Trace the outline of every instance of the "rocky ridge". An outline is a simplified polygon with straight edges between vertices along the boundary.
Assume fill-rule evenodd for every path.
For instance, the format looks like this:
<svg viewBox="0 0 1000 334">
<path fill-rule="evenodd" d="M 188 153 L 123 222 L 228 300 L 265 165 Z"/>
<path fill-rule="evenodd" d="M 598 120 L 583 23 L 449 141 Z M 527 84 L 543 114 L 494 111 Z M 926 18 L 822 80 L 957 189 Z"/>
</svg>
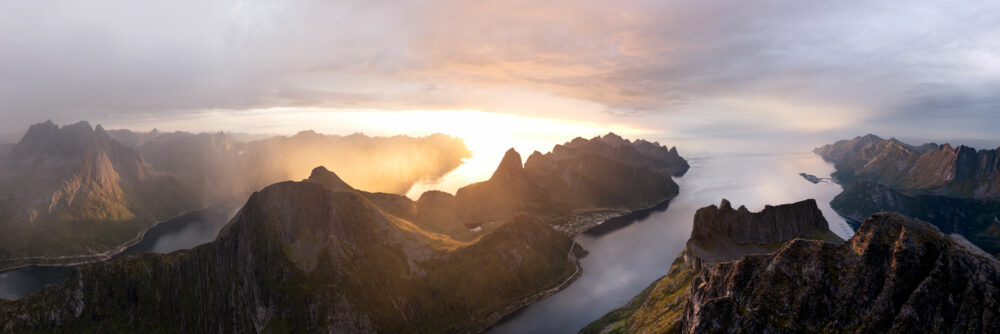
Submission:
<svg viewBox="0 0 1000 334">
<path fill-rule="evenodd" d="M 797 240 L 787 243 L 777 253 L 746 256 L 737 261 L 720 264 L 693 279 L 690 299 L 682 320 L 681 332 L 692 333 L 733 332 L 737 333 L 848 332 L 856 333 L 969 332 L 995 332 L 1000 330 L 1000 262 L 960 239 L 949 238 L 930 224 L 891 213 L 880 213 L 869 218 L 846 243 L 837 244 L 805 240 Z"/>
<path fill-rule="evenodd" d="M 654 282 L 625 306 L 611 312 L 584 328 L 581 333 L 653 333 L 676 332 L 683 326 L 682 317 L 691 297 L 691 290 L 696 278 L 720 263 L 736 260 L 748 254 L 764 254 L 777 251 L 785 242 L 802 238 L 821 240 L 825 242 L 839 243 L 844 241 L 828 230 L 828 225 L 813 199 L 776 206 L 767 206 L 759 212 L 751 212 L 742 206 L 738 209 L 733 209 L 729 201 L 723 199 L 719 206 L 713 205 L 699 209 L 695 214 L 693 230 L 685 250 L 675 259 L 666 275 Z"/>
</svg>

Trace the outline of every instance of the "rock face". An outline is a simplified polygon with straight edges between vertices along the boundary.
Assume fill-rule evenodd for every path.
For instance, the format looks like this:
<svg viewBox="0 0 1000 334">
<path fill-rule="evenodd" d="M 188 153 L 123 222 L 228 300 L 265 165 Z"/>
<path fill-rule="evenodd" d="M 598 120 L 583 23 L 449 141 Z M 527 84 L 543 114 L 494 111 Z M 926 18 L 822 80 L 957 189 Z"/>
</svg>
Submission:
<svg viewBox="0 0 1000 334">
<path fill-rule="evenodd" d="M 651 207 L 676 196 L 679 189 L 670 176 L 683 174 L 689 167 L 686 161 L 680 157 L 675 148 L 668 149 L 661 145 L 640 140 L 633 142 L 612 134 L 588 139 L 578 138 L 562 145 L 556 145 L 550 153 L 533 152 L 522 166 L 520 155 L 512 149 L 506 155 L 491 179 L 462 188 L 456 194 L 456 201 L 463 210 L 460 217 L 475 224 L 507 219 L 521 211 L 546 216 L 557 216 L 575 212 L 602 209 L 631 210 Z"/>
<path fill-rule="evenodd" d="M 681 327 L 681 321 L 691 296 L 690 291 L 695 278 L 722 262 L 736 260 L 749 254 L 763 254 L 775 252 L 791 239 L 811 239 L 823 242 L 842 243 L 842 239 L 831 232 L 815 201 L 810 199 L 795 203 L 767 207 L 759 212 L 750 212 L 743 206 L 734 210 L 729 202 L 723 198 L 721 205 L 701 208 L 695 214 L 693 230 L 686 248 L 673 263 L 667 275 L 654 282 L 623 308 L 613 311 L 583 329 L 581 333 L 654 333 L 677 332 Z"/>
<path fill-rule="evenodd" d="M 52 256 L 102 252 L 136 237 L 139 233 L 156 222 L 183 212 L 198 209 L 202 205 L 192 198 L 176 178 L 152 171 L 137 151 L 122 145 L 107 134 L 101 126 L 94 128 L 85 122 L 59 127 L 50 122 L 32 125 L 23 138 L 0 163 L 0 267 L 26 263 L 16 259 L 34 256 Z"/>
<path fill-rule="evenodd" d="M 972 246 L 946 237 L 930 224 L 890 213 L 881 213 L 868 218 L 848 242 L 841 244 L 796 240 L 785 245 L 777 253 L 746 256 L 735 262 L 723 263 L 694 279 L 691 295 L 682 320 L 682 333 L 733 332 L 737 333 L 848 332 L 866 333 L 959 332 L 1000 332 L 1000 262 Z"/>
<path fill-rule="evenodd" d="M 63 285 L 49 287 L 20 300 L 0 303 L 0 328 L 5 332 L 124 331 L 213 332 L 476 332 L 486 327 L 545 290 L 559 285 L 575 272 L 572 255 L 573 243 L 568 237 L 524 215 L 471 243 L 457 242 L 440 234 L 426 233 L 408 221 L 386 212 L 361 192 L 346 188 L 335 174 L 319 168 L 304 182 L 280 182 L 255 193 L 212 243 L 164 255 L 146 253 L 79 267 Z"/>
<path fill-rule="evenodd" d="M 964 145 L 954 148 L 950 145 L 927 144 L 920 146 L 912 146 L 893 139 L 885 140 L 872 134 L 817 148 L 814 152 L 835 164 L 837 171 L 832 175 L 844 185 L 844 191 L 831 202 L 831 206 L 840 214 L 854 220 L 852 224 L 855 229 L 864 218 L 881 211 L 893 211 L 932 223 L 947 233 L 959 233 L 992 254 L 1000 253 L 1000 228 L 995 227 L 1000 220 L 1000 149 L 977 151 Z"/>
<path fill-rule="evenodd" d="M 691 241 L 700 244 L 709 244 L 716 240 L 728 240 L 738 244 L 767 244 L 780 243 L 799 237 L 806 237 L 829 233 L 829 226 L 818 207 L 815 200 L 809 199 L 800 202 L 775 206 L 766 205 L 761 212 L 750 212 L 744 205 L 734 210 L 728 200 L 723 199 L 718 208 L 714 205 L 702 208 L 695 213 Z"/>
</svg>

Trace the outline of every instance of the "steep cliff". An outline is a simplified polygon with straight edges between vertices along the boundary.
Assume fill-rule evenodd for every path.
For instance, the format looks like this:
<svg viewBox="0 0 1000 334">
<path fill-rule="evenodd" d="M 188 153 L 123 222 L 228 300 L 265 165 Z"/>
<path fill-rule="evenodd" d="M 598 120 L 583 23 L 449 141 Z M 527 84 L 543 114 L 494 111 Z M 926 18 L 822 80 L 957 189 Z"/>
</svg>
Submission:
<svg viewBox="0 0 1000 334">
<path fill-rule="evenodd" d="M 690 291 L 695 278 L 721 262 L 736 260 L 748 254 L 763 254 L 777 251 L 786 242 L 800 238 L 819 240 L 826 242 L 841 243 L 841 239 L 831 232 L 815 201 L 810 199 L 795 203 L 767 207 L 759 212 L 750 212 L 744 206 L 734 210 L 729 202 L 723 198 L 721 205 L 701 208 L 695 214 L 693 230 L 686 248 L 673 262 L 667 274 L 653 283 L 623 307 L 611 312 L 582 329 L 581 333 L 654 333 L 677 332 L 682 324 L 681 320 L 691 296 Z"/>
<path fill-rule="evenodd" d="M 387 213 L 358 191 L 343 188 L 340 179 L 324 169 L 317 169 L 307 181 L 276 183 L 254 194 L 214 241 L 193 249 L 162 255 L 146 253 L 79 267 L 65 283 L 0 306 L 0 328 L 7 332 L 118 332 L 473 332 L 481 330 L 551 288 L 559 286 L 575 272 L 571 250 L 574 243 L 564 235 L 527 216 L 519 216 L 501 228 L 470 243 L 458 242 L 438 234 L 424 232 L 411 223 Z"/>
<path fill-rule="evenodd" d="M 733 260 L 745 254 L 769 251 L 789 240 L 796 238 L 808 238 L 836 242 L 843 241 L 830 231 L 828 224 L 814 200 L 810 199 L 790 204 L 775 206 L 768 205 L 759 212 L 751 212 L 742 206 L 734 210 L 729 201 L 723 199 L 719 207 L 713 205 L 696 210 L 691 236 L 688 242 L 687 251 L 689 255 L 715 262 Z"/>
<path fill-rule="evenodd" d="M 547 216 L 558 216 L 570 213 L 595 210 L 633 210 L 651 207 L 675 197 L 680 190 L 670 176 L 683 174 L 689 168 L 687 163 L 677 152 L 676 148 L 668 149 L 661 145 L 640 140 L 633 142 L 612 134 L 590 139 L 577 138 L 562 145 L 556 145 L 550 153 L 533 152 L 522 166 L 520 154 L 512 150 L 508 151 L 493 177 L 489 180 L 467 186 L 456 193 L 456 200 L 463 207 L 462 218 L 475 223 L 484 223 L 508 218 L 520 212 L 526 212 Z"/>
</svg>

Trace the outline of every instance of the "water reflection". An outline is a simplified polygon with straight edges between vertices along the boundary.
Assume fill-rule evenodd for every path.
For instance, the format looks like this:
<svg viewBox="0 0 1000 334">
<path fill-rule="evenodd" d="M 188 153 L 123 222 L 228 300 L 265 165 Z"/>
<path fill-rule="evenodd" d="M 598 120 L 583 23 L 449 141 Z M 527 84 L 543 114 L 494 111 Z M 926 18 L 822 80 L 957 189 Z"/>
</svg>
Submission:
<svg viewBox="0 0 1000 334">
<path fill-rule="evenodd" d="M 669 203 L 669 210 L 653 212 L 639 223 L 632 223 L 611 231 L 581 234 L 577 240 L 590 254 L 580 262 L 583 270 L 580 278 L 564 290 L 515 314 L 488 331 L 490 333 L 574 333 L 587 324 L 613 309 L 621 306 L 656 279 L 665 274 L 671 263 L 683 248 L 690 234 L 693 215 L 698 208 L 717 203 L 723 198 L 727 198 L 735 205 L 746 205 L 750 210 L 759 211 L 767 204 L 777 204 L 793 202 L 808 198 L 815 198 L 834 232 L 847 239 L 854 232 L 829 206 L 829 202 L 841 190 L 838 185 L 829 183 L 813 184 L 799 176 L 800 172 L 827 176 L 833 171 L 833 167 L 811 153 L 786 153 L 781 154 L 686 154 L 692 167 L 686 175 L 676 179 L 680 186 L 680 195 Z"/>
<path fill-rule="evenodd" d="M 168 253 L 176 250 L 191 248 L 212 241 L 220 230 L 235 212 L 236 206 L 231 204 L 217 206 L 179 216 L 156 226 L 149 230 L 141 242 L 129 248 L 115 257 L 142 252 Z M 61 283 L 71 272 L 73 268 L 63 267 L 31 266 L 0 272 L 0 298 L 17 299 L 37 291 L 48 285 Z"/>
</svg>

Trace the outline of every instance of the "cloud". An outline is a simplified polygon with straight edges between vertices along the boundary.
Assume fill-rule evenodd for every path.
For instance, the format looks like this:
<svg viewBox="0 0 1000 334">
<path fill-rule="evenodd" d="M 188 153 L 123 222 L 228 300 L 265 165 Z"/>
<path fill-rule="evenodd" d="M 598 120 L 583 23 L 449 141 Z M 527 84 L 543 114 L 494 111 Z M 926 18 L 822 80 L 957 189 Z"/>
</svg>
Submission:
<svg viewBox="0 0 1000 334">
<path fill-rule="evenodd" d="M 68 120 L 223 109 L 229 110 L 292 107 L 365 108 L 397 110 L 418 109 L 470 109 L 588 119 L 635 119 L 664 114 L 712 114 L 735 126 L 814 131 L 878 121 L 874 126 L 891 127 L 891 119 L 903 116 L 931 120 L 944 110 L 955 119 L 995 118 L 995 95 L 986 89 L 1000 87 L 1000 4 L 974 1 L 922 3 L 841 1 L 531 1 L 238 1 L 139 3 L 130 1 L 74 2 L 0 0 L 0 110 L 6 127 L 38 121 L 40 117 Z M 782 117 L 780 124 L 754 121 L 766 117 Z M 828 117 L 849 110 L 846 118 Z"/>
</svg>

